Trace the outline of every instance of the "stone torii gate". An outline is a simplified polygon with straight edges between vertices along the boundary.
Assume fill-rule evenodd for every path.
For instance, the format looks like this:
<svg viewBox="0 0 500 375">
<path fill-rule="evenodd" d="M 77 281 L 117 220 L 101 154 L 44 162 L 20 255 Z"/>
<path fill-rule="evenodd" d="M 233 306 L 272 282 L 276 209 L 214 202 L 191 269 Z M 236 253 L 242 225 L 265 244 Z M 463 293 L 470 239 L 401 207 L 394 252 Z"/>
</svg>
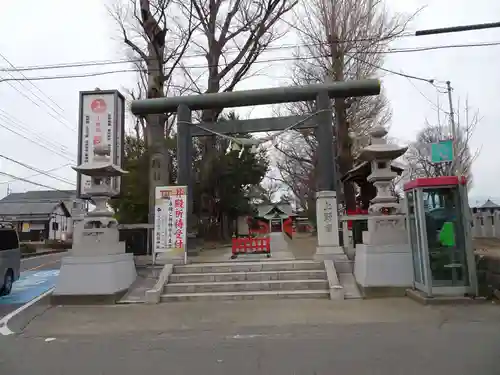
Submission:
<svg viewBox="0 0 500 375">
<path fill-rule="evenodd" d="M 191 137 L 214 135 L 193 125 L 191 111 L 286 103 L 304 101 L 316 101 L 316 116 L 293 116 L 230 121 L 196 124 L 218 133 L 229 134 L 274 131 L 285 130 L 295 123 L 302 122 L 293 129 L 315 128 L 316 136 L 318 140 L 318 158 L 317 207 L 318 243 L 317 254 L 321 257 L 343 253 L 339 246 L 336 194 L 336 180 L 334 162 L 335 158 L 331 99 L 376 95 L 380 94 L 380 82 L 376 80 L 360 80 L 306 85 L 228 92 L 136 100 L 131 102 L 131 110 L 134 115 L 142 116 L 150 114 L 177 113 L 177 139 L 178 185 L 188 185 L 188 223 L 192 221 L 192 141 Z"/>
</svg>

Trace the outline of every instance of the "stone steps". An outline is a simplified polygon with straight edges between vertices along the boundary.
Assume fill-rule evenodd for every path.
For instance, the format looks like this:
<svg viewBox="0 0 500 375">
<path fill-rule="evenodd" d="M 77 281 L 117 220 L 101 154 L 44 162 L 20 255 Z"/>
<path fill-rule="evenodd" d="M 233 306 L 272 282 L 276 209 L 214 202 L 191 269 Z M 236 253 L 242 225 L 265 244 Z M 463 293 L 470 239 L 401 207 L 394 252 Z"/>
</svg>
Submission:
<svg viewBox="0 0 500 375">
<path fill-rule="evenodd" d="M 240 272 L 276 271 L 299 270 L 320 270 L 324 269 L 323 264 L 320 262 L 307 260 L 288 260 L 278 261 L 270 260 L 268 261 L 241 261 L 217 263 L 210 263 L 192 264 L 179 266 L 175 266 L 174 272 L 178 274 L 183 273 L 217 273 Z"/>
<path fill-rule="evenodd" d="M 189 301 L 201 301 L 224 300 L 243 300 L 266 299 L 295 298 L 299 299 L 316 298 L 321 298 L 325 299 L 329 298 L 329 291 L 325 289 L 326 290 L 294 290 L 278 291 L 274 290 L 270 291 L 257 291 L 235 292 L 190 293 L 181 293 L 165 294 L 161 295 L 160 302 Z"/>
<path fill-rule="evenodd" d="M 170 283 L 165 286 L 165 290 L 166 294 L 179 293 L 201 293 L 224 292 L 262 291 L 273 290 L 303 290 L 326 289 L 328 288 L 328 284 L 327 280 L 268 280 L 264 281 L 260 280 L 256 281 L 247 281 L 209 282 L 181 283 Z"/>
<path fill-rule="evenodd" d="M 160 301 L 220 300 L 250 299 L 295 298 L 329 298 L 329 285 L 323 262 L 304 260 L 293 260 L 275 261 L 268 260 L 257 262 L 235 262 L 195 264 L 174 266 L 173 271 L 163 289 Z"/>
<path fill-rule="evenodd" d="M 283 271 L 276 271 L 230 272 L 208 273 L 186 273 L 172 274 L 168 282 L 175 283 L 219 282 L 236 281 L 250 281 L 283 280 L 326 280 L 326 272 L 323 270 L 285 270 Z"/>
</svg>

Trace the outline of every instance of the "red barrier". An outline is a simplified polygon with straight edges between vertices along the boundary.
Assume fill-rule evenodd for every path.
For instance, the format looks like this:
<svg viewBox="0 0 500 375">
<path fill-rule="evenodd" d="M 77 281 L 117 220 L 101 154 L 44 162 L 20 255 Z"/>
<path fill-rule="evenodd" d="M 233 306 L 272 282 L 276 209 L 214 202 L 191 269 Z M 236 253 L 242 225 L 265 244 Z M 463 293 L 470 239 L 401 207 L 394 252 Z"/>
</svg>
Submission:
<svg viewBox="0 0 500 375">
<path fill-rule="evenodd" d="M 241 254 L 267 254 L 267 257 L 270 257 L 270 251 L 271 253 L 270 244 L 270 237 L 251 238 L 249 237 L 242 237 L 238 238 L 232 238 L 232 254 L 231 258 L 234 259 Z"/>
</svg>

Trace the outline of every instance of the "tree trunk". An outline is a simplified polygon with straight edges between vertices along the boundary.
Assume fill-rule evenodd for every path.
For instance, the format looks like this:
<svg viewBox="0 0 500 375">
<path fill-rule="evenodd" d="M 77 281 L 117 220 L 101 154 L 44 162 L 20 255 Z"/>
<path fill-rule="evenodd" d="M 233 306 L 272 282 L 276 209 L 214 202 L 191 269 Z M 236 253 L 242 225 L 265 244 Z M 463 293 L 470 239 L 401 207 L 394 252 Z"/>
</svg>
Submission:
<svg viewBox="0 0 500 375">
<path fill-rule="evenodd" d="M 162 186 L 169 185 L 170 181 L 170 160 L 168 151 L 166 147 L 164 128 L 164 124 L 166 120 L 166 115 L 162 114 L 146 115 L 146 136 L 150 162 L 149 185 L 149 200 L 150 204 L 149 217 L 149 222 L 153 224 L 154 220 L 155 192 L 157 186 Z M 147 83 L 148 87 L 147 98 L 156 98 L 164 96 L 163 56 L 164 50 L 164 40 L 150 38 L 154 40 L 148 46 L 148 54 L 149 58 L 147 62 L 148 74 L 148 78 Z"/>
<path fill-rule="evenodd" d="M 334 101 L 335 117 L 337 156 L 335 163 L 339 165 L 338 172 L 341 176 L 336 176 L 336 180 L 337 189 L 340 182 L 340 177 L 345 175 L 353 166 L 353 162 L 351 146 L 351 140 L 349 136 L 349 125 L 346 114 L 346 98 L 336 98 Z M 332 55 L 334 59 L 333 70 L 335 81 L 344 81 L 344 55 L 338 43 L 337 36 L 332 35 L 330 41 L 332 45 Z M 356 208 L 354 185 L 350 182 L 343 182 L 343 199 L 346 209 L 352 210 Z"/>
</svg>

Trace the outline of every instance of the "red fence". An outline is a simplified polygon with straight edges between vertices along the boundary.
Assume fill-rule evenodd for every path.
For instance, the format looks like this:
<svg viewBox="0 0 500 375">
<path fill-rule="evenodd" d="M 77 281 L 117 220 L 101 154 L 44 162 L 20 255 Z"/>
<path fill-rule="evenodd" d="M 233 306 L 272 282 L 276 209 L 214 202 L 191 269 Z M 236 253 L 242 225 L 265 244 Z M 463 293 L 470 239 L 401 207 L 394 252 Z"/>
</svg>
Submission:
<svg viewBox="0 0 500 375">
<path fill-rule="evenodd" d="M 242 237 L 238 238 L 232 238 L 232 259 L 236 258 L 239 254 L 267 254 L 268 257 L 270 257 L 270 237 L 253 238 L 247 237 Z"/>
</svg>

